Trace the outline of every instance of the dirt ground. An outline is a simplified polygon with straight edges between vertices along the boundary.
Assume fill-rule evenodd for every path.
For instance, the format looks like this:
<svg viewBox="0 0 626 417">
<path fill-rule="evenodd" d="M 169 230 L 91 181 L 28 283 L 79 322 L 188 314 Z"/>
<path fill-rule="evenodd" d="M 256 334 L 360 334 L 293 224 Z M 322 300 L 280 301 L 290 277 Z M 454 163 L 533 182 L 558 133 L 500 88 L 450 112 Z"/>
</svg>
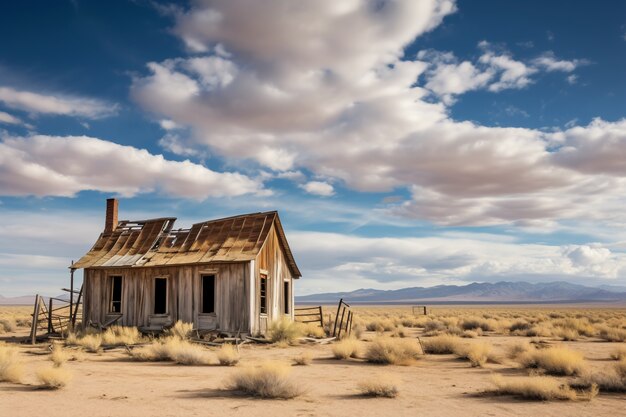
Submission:
<svg viewBox="0 0 626 417">
<path fill-rule="evenodd" d="M 620 416 L 626 409 L 626 394 L 600 394 L 591 401 L 564 401 L 538 402 L 480 395 L 481 391 L 491 388 L 491 374 L 512 375 L 529 375 L 508 359 L 501 364 L 488 364 L 483 368 L 475 368 L 451 355 L 426 355 L 412 366 L 374 365 L 357 359 L 333 360 L 330 345 L 302 345 L 285 347 L 246 344 L 241 349 L 242 360 L 237 367 L 213 366 L 183 366 L 165 362 L 135 362 L 130 360 L 123 347 L 97 354 L 85 353 L 84 360 L 68 362 L 64 365 L 74 377 L 67 387 L 54 391 L 37 389 L 35 375 L 37 369 L 52 366 L 47 355 L 42 355 L 49 345 L 43 344 L 37 346 L 19 345 L 20 355 L 25 364 L 25 379 L 22 384 L 0 383 L 0 416 L 90 416 L 283 416 L 516 416 Z M 314 358 L 310 366 L 292 366 L 292 375 L 307 390 L 303 396 L 289 400 L 267 400 L 238 396 L 225 389 L 226 380 L 241 366 L 257 364 L 267 360 L 289 362 L 303 351 L 309 351 Z M 591 366 L 599 368 L 610 366 L 609 353 L 623 343 L 610 343 L 590 339 L 576 342 L 557 342 L 582 352 Z M 358 381 L 375 379 L 388 374 L 399 380 L 400 394 L 395 398 L 364 398 L 355 390 Z M 486 340 L 493 345 L 496 352 L 504 353 L 506 346 L 522 338 L 514 336 L 490 335 L 467 340 L 468 344 Z M 0 335 L 0 339 L 10 342 L 12 336 L 25 335 L 28 330 L 21 328 L 14 332 Z M 408 338 L 420 335 L 420 329 L 409 329 Z M 373 332 L 365 332 L 364 339 L 376 337 Z"/>
</svg>

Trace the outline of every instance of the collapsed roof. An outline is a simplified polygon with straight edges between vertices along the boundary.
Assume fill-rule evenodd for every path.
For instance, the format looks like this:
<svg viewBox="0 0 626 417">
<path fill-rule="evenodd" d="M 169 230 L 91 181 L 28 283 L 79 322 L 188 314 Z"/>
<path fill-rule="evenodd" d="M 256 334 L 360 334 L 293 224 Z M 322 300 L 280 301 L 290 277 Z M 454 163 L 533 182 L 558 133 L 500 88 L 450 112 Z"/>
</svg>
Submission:
<svg viewBox="0 0 626 417">
<path fill-rule="evenodd" d="M 276 232 L 292 275 L 296 277 L 302 277 L 288 244 L 277 211 L 268 211 L 207 221 L 195 224 L 189 229 L 173 229 L 176 218 L 170 217 L 136 221 L 121 221 L 110 231 L 105 230 L 91 249 L 83 257 L 73 264 L 71 268 L 126 267 L 140 267 L 165 266 L 220 262 L 233 262 L 254 260 L 261 250 L 273 227 Z"/>
</svg>

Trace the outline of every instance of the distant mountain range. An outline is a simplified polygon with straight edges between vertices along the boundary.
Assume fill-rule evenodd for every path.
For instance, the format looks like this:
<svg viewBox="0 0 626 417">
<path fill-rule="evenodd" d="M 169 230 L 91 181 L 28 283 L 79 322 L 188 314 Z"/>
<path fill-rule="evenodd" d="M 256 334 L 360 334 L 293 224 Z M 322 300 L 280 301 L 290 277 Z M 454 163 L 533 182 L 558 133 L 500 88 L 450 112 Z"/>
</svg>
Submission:
<svg viewBox="0 0 626 417">
<path fill-rule="evenodd" d="M 296 297 L 296 303 L 303 304 L 324 304 L 335 303 L 341 298 L 350 303 L 373 304 L 377 303 L 402 304 L 428 303 L 432 304 L 473 303 L 518 303 L 613 302 L 626 302 L 626 287 L 605 285 L 597 287 L 591 287 L 563 282 L 536 283 L 520 282 L 498 282 L 496 283 L 472 283 L 464 286 L 442 285 L 431 287 L 413 287 L 394 290 L 360 289 L 350 292 L 324 293 Z M 0 305 L 33 305 L 35 295 L 15 297 L 4 297 L 0 295 Z M 68 299 L 68 294 L 62 294 L 54 298 Z M 49 297 L 44 296 L 45 303 Z"/>
<path fill-rule="evenodd" d="M 0 294 L 0 305 L 34 305 L 35 295 L 29 295 L 14 297 L 5 297 Z M 62 295 L 53 296 L 53 298 L 56 298 L 65 300 L 69 300 L 69 294 L 60 294 Z M 45 303 L 48 303 L 49 296 L 42 296 Z"/>
<path fill-rule="evenodd" d="M 591 287 L 563 282 L 536 283 L 520 282 L 498 282 L 496 283 L 472 283 L 464 286 L 448 285 L 442 285 L 431 287 L 413 287 L 394 290 L 361 289 L 350 292 L 325 293 L 296 297 L 296 303 L 307 304 L 318 304 L 335 303 L 341 298 L 350 303 L 374 304 L 379 303 L 402 304 L 429 303 L 433 304 L 440 303 L 444 304 L 451 303 L 532 303 L 599 302 L 626 302 L 626 289 L 622 287 L 604 286 L 604 288 Z"/>
</svg>

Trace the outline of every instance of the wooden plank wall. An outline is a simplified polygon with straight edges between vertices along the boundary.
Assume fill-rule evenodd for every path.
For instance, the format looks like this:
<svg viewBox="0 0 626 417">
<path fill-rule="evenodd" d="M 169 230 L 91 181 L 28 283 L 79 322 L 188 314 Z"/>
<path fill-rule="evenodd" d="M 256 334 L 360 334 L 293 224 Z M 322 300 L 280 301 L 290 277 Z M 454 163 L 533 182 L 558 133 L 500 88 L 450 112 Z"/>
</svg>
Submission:
<svg viewBox="0 0 626 417">
<path fill-rule="evenodd" d="M 284 280 L 288 280 L 290 285 L 291 307 L 289 316 L 293 321 L 293 280 L 283 252 L 280 246 L 279 240 L 273 225 L 264 246 L 257 256 L 255 264 L 256 266 L 256 289 L 260 288 L 260 271 L 264 270 L 268 272 L 267 292 L 268 301 L 267 319 L 268 326 L 272 322 L 284 317 L 283 284 Z M 260 318 L 260 296 L 258 290 L 255 293 L 256 300 L 255 307 L 255 318 L 258 322 L 253 327 L 262 331 L 265 326 L 262 325 Z"/>
<path fill-rule="evenodd" d="M 85 269 L 84 274 L 84 320 L 86 324 L 90 320 L 95 323 L 104 323 L 110 314 L 111 285 L 109 277 L 113 275 L 123 276 L 122 293 L 122 317 L 119 323 L 126 326 L 148 326 L 154 309 L 154 277 L 168 277 L 168 317 L 173 322 L 180 320 L 193 323 L 195 328 L 201 323 L 210 323 L 225 332 L 239 332 L 249 333 L 249 262 L 240 263 L 212 263 L 200 265 L 161 267 L 119 268 Z M 201 305 L 201 276 L 204 273 L 216 275 L 216 299 L 214 315 L 201 315 L 199 310 Z"/>
</svg>

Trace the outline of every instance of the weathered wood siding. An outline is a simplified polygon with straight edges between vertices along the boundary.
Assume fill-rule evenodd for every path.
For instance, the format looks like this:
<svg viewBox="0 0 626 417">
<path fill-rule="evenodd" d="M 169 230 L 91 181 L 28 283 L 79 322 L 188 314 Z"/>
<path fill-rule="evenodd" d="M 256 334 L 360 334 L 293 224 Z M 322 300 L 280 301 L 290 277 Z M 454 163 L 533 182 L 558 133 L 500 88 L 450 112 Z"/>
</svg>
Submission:
<svg viewBox="0 0 626 417">
<path fill-rule="evenodd" d="M 193 323 L 194 327 L 207 328 L 217 328 L 226 332 L 250 332 L 249 296 L 250 274 L 249 262 L 223 263 L 165 267 L 117 268 L 94 268 L 84 270 L 84 322 L 104 323 L 110 315 L 110 305 L 112 286 L 108 277 L 115 275 L 122 275 L 122 317 L 118 323 L 128 326 L 149 326 L 151 321 L 167 319 L 173 322 L 180 320 Z M 216 278 L 215 299 L 215 314 L 201 314 L 201 277 L 205 274 L 214 274 Z M 154 278 L 167 277 L 167 312 L 166 316 L 154 315 Z"/>
<path fill-rule="evenodd" d="M 255 297 L 252 307 L 255 312 L 254 316 L 255 322 L 251 324 L 253 333 L 264 333 L 266 329 L 271 323 L 285 316 L 284 311 L 283 282 L 288 280 L 290 288 L 290 313 L 288 317 L 293 319 L 293 279 L 283 251 L 280 245 L 274 226 L 272 226 L 264 246 L 259 253 L 255 261 L 255 287 L 253 292 Z M 267 271 L 267 314 L 262 316 L 260 312 L 260 275 L 261 271 Z"/>
</svg>

